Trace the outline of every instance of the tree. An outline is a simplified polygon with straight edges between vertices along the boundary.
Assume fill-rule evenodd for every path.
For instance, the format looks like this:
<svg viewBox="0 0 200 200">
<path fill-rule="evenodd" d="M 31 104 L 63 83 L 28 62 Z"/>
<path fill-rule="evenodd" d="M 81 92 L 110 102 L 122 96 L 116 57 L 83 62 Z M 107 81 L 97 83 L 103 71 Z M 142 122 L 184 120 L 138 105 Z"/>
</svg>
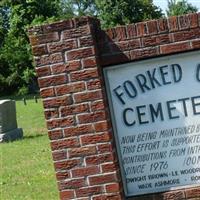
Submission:
<svg viewBox="0 0 200 200">
<path fill-rule="evenodd" d="M 152 0 L 125 0 L 127 1 L 121 0 L 96 0 L 96 2 L 98 10 L 98 16 L 102 22 L 104 28 L 106 28 L 118 25 L 122 25 L 126 24 L 133 23 L 149 19 L 153 19 L 162 17 L 162 13 L 160 9 L 154 5 Z"/>
<path fill-rule="evenodd" d="M 168 3 L 167 16 L 175 16 L 182 15 L 190 13 L 193 13 L 198 11 L 198 8 L 187 2 L 189 1 L 185 0 L 168 0 Z"/>
</svg>

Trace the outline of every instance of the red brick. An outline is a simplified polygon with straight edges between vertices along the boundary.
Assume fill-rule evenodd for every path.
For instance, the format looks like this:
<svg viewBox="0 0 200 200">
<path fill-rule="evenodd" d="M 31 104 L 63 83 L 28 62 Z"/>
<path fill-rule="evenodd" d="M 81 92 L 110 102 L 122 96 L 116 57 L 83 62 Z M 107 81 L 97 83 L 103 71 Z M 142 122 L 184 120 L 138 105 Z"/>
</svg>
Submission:
<svg viewBox="0 0 200 200">
<path fill-rule="evenodd" d="M 79 168 L 72 170 L 72 175 L 74 178 L 77 177 L 84 177 L 86 176 L 98 174 L 100 171 L 98 166 L 93 166 L 89 167 Z"/>
<path fill-rule="evenodd" d="M 41 89 L 40 91 L 40 95 L 42 98 L 53 97 L 55 96 L 54 88 L 44 88 L 46 89 Z"/>
<path fill-rule="evenodd" d="M 90 123 L 104 120 L 107 118 L 107 115 L 105 111 L 98 111 L 98 112 L 86 114 L 80 115 L 78 116 L 78 120 L 80 124 L 86 123 Z"/>
<path fill-rule="evenodd" d="M 86 37 L 84 37 L 79 39 L 80 43 L 80 47 L 85 47 L 94 46 L 94 39 L 90 36 Z"/>
<path fill-rule="evenodd" d="M 64 131 L 64 133 L 65 137 L 76 136 L 90 133 L 94 132 L 93 126 L 91 125 L 79 125 L 81 126 L 66 128 Z"/>
<path fill-rule="evenodd" d="M 123 41 L 127 38 L 126 35 L 126 30 L 125 26 L 120 26 L 115 28 L 116 36 L 116 40 L 119 41 Z"/>
<path fill-rule="evenodd" d="M 60 181 L 70 178 L 70 173 L 66 171 L 64 172 L 57 172 L 56 175 L 57 180 Z"/>
<path fill-rule="evenodd" d="M 67 57 L 67 59 L 68 61 L 80 59 L 92 56 L 94 56 L 95 52 L 94 53 L 94 48 L 90 47 L 87 48 L 74 50 L 73 50 L 69 52 L 66 53 Z"/>
<path fill-rule="evenodd" d="M 114 151 L 112 145 L 108 143 L 109 144 L 102 144 L 98 145 L 98 146 L 97 149 L 98 147 L 98 152 L 101 153 L 109 153 Z"/>
<path fill-rule="evenodd" d="M 190 28 L 194 28 L 198 27 L 198 17 L 197 13 L 191 13 L 187 15 L 189 16 L 188 17 L 190 21 Z"/>
<path fill-rule="evenodd" d="M 40 57 L 35 58 L 35 62 L 37 66 L 40 66 L 52 64 L 63 62 L 63 58 L 61 53 L 54 53 L 56 54 L 47 55 Z"/>
<path fill-rule="evenodd" d="M 90 90 L 101 89 L 101 85 L 102 87 L 101 82 L 99 79 L 94 79 L 96 80 L 92 80 L 88 82 L 87 83 L 87 89 Z"/>
<path fill-rule="evenodd" d="M 57 151 L 52 153 L 53 159 L 55 161 L 57 161 L 67 159 L 67 152 L 65 151 Z"/>
<path fill-rule="evenodd" d="M 97 100 L 102 98 L 102 91 L 100 90 L 98 91 L 87 92 L 76 94 L 74 95 L 75 103 L 79 103 L 84 102 Z"/>
<path fill-rule="evenodd" d="M 182 15 L 184 16 L 180 16 L 178 17 L 180 30 L 186 29 L 190 28 L 190 23 L 189 19 L 187 15 Z"/>
<path fill-rule="evenodd" d="M 55 22 L 51 24 L 44 25 L 43 28 L 44 33 L 52 32 L 57 31 L 62 31 L 66 29 L 70 29 L 74 27 L 73 21 L 70 19 L 71 20 L 66 20 L 58 22 Z"/>
<path fill-rule="evenodd" d="M 91 103 L 91 107 L 92 111 L 95 111 L 106 110 L 106 106 L 104 101 L 102 100 L 98 101 L 96 101 Z"/>
<path fill-rule="evenodd" d="M 151 36 L 145 37 L 141 40 L 143 40 L 143 45 L 146 47 L 152 46 L 156 46 L 158 45 L 170 43 L 170 38 L 169 34 L 163 34 L 161 35 Z"/>
<path fill-rule="evenodd" d="M 81 62 L 79 61 L 70 61 L 69 63 L 68 61 L 67 72 L 76 71 L 80 69 L 81 69 Z"/>
<path fill-rule="evenodd" d="M 58 95 L 63 95 L 71 93 L 81 92 L 85 90 L 85 84 L 84 82 L 80 82 L 78 83 L 72 83 L 67 85 L 63 85 L 55 88 L 57 96 Z"/>
<path fill-rule="evenodd" d="M 96 152 L 96 147 L 94 146 L 88 146 L 90 147 L 86 147 L 74 148 L 69 150 L 69 156 L 70 158 L 75 157 L 80 157 L 85 156 L 92 155 L 96 154 L 97 150 Z"/>
<path fill-rule="evenodd" d="M 109 162 L 113 162 L 114 160 L 113 154 L 109 153 L 107 154 L 99 155 L 86 157 L 85 160 L 87 165 L 98 165 L 102 163 Z"/>
<path fill-rule="evenodd" d="M 110 129 L 111 129 L 111 123 L 107 121 L 102 121 L 104 122 L 99 122 L 94 124 L 95 130 L 96 132 L 100 132 L 107 131 Z"/>
<path fill-rule="evenodd" d="M 73 103 L 72 97 L 70 96 L 63 96 L 65 97 L 60 97 L 49 99 L 43 100 L 44 109 L 45 108 L 57 108 L 61 106 L 65 106 L 70 105 Z"/>
<path fill-rule="evenodd" d="M 163 199 L 170 200 L 181 200 L 185 199 L 184 191 L 175 191 L 171 192 L 163 193 L 155 195 L 154 199 L 157 200 Z M 147 198 L 148 200 L 148 197 Z"/>
<path fill-rule="evenodd" d="M 151 21 L 147 21 L 148 32 L 150 35 L 153 34 L 157 34 L 158 33 L 157 24 L 157 20 L 149 20 Z"/>
<path fill-rule="evenodd" d="M 43 113 L 45 114 L 45 119 L 50 120 L 48 119 L 58 118 L 59 116 L 58 110 L 47 110 Z"/>
<path fill-rule="evenodd" d="M 50 140 L 55 140 L 63 138 L 63 135 L 62 130 L 53 130 L 48 132 L 48 137 L 49 135 Z"/>
<path fill-rule="evenodd" d="M 137 48 L 141 47 L 140 46 L 140 40 L 138 39 L 133 39 L 135 40 L 131 39 L 133 40 L 123 41 L 118 43 L 112 44 L 110 48 L 112 53 L 114 54 L 115 53 L 119 53 L 130 50 Z"/>
<path fill-rule="evenodd" d="M 188 42 L 183 42 L 179 43 L 175 43 L 166 45 L 162 45 L 160 48 L 161 54 L 165 54 L 179 52 L 186 51 L 191 49 L 190 43 Z"/>
<path fill-rule="evenodd" d="M 43 44 L 45 44 L 49 42 L 54 42 L 59 40 L 59 36 L 57 32 L 53 32 L 53 33 L 44 34 L 40 35 L 32 35 L 29 37 L 31 45 L 33 46 Z"/>
<path fill-rule="evenodd" d="M 90 79 L 99 77 L 98 76 L 98 73 L 97 69 L 89 69 L 87 70 L 80 71 L 74 72 L 73 71 L 70 75 L 71 79 L 71 81 L 81 81 Z"/>
<path fill-rule="evenodd" d="M 120 191 L 120 187 L 119 183 L 115 183 L 107 185 L 106 186 L 106 192 L 109 193 L 115 193 Z"/>
<path fill-rule="evenodd" d="M 114 40 L 116 37 L 116 32 L 114 28 L 109 28 L 111 29 L 106 30 L 106 33 L 108 40 Z"/>
<path fill-rule="evenodd" d="M 193 29 L 189 31 L 184 31 L 178 32 L 173 34 L 173 37 L 175 42 L 180 41 L 184 41 L 193 39 L 200 38 L 200 30 L 199 28 L 197 29 Z"/>
<path fill-rule="evenodd" d="M 79 105 L 75 105 L 69 106 L 62 108 L 61 107 L 60 114 L 61 112 L 61 117 L 64 117 L 70 115 L 81 113 L 85 113 L 89 112 L 89 105 L 87 104 L 81 104 Z"/>
<path fill-rule="evenodd" d="M 75 198 L 74 197 L 74 191 L 72 190 L 68 190 L 70 191 L 61 191 L 60 194 L 60 200 L 67 200 Z"/>
<path fill-rule="evenodd" d="M 90 27 L 87 25 L 86 26 L 78 27 L 75 29 L 64 30 L 62 33 L 62 39 L 65 40 L 75 38 L 77 38 L 90 35 L 91 33 Z"/>
<path fill-rule="evenodd" d="M 82 161 L 79 159 L 72 159 L 74 160 L 69 160 L 57 162 L 54 163 L 54 168 L 55 166 L 56 171 L 63 170 L 69 170 L 77 166 L 81 166 L 80 165 Z"/>
<path fill-rule="evenodd" d="M 104 189 L 100 186 L 96 186 L 92 187 L 82 188 L 76 190 L 76 193 L 77 197 L 83 197 L 97 195 L 95 194 L 100 194 L 103 190 Z"/>
<path fill-rule="evenodd" d="M 150 57 L 157 56 L 159 53 L 159 49 L 156 47 L 147 47 L 149 48 L 140 49 L 131 51 L 131 57 L 133 60 L 145 58 Z"/>
<path fill-rule="evenodd" d="M 93 197 L 92 200 L 124 200 L 124 198 L 122 198 L 120 194 L 114 194 L 110 195 L 102 195 Z M 140 199 L 143 200 L 145 199 Z"/>
<path fill-rule="evenodd" d="M 169 28 L 168 30 L 168 24 L 167 19 L 161 18 L 163 19 L 159 19 L 157 22 L 158 26 L 158 32 L 160 33 L 164 33 L 168 32 Z"/>
<path fill-rule="evenodd" d="M 116 174 L 109 174 L 105 175 L 101 175 L 90 177 L 89 178 L 90 185 L 96 185 L 108 183 L 117 181 L 117 179 Z"/>
<path fill-rule="evenodd" d="M 192 47 L 195 49 L 200 49 L 200 40 L 196 40 L 192 41 Z"/>
<path fill-rule="evenodd" d="M 53 86 L 54 86 L 66 83 L 68 82 L 68 79 L 66 75 L 56 75 L 58 76 L 53 76 L 45 78 L 42 78 L 38 79 L 38 81 L 40 88 L 48 87 Z"/>
<path fill-rule="evenodd" d="M 118 164 L 112 163 L 107 164 L 109 163 L 105 164 L 104 164 L 101 166 L 102 170 L 103 173 L 114 172 L 118 170 L 119 168 L 120 167 L 116 165 Z"/>
<path fill-rule="evenodd" d="M 36 72 L 38 77 L 48 76 L 51 75 L 50 67 L 48 66 L 42 66 L 44 67 L 40 67 L 36 68 Z"/>
<path fill-rule="evenodd" d="M 32 52 L 34 56 L 40 56 L 44 55 L 48 53 L 46 45 L 41 45 L 39 46 L 33 46 L 32 48 Z"/>
<path fill-rule="evenodd" d="M 53 151 L 55 150 L 59 150 L 64 149 L 76 147 L 80 146 L 80 144 L 78 140 L 78 138 L 68 138 L 70 139 L 59 140 L 51 142 L 51 147 Z"/>
<path fill-rule="evenodd" d="M 186 199 L 193 198 L 200 198 L 200 188 L 190 188 L 192 189 L 188 189 L 185 191 L 186 195 Z"/>
<path fill-rule="evenodd" d="M 59 189 L 60 190 L 71 189 L 75 189 L 80 188 L 86 186 L 85 181 L 84 179 L 70 179 L 69 181 L 65 181 L 61 182 L 58 183 Z"/>
<path fill-rule="evenodd" d="M 175 16 L 171 16 L 173 17 L 168 18 L 169 30 L 171 32 L 177 31 L 178 29 L 178 18 Z"/>
<path fill-rule="evenodd" d="M 56 64 L 51 66 L 52 72 L 54 74 L 66 73 L 68 68 L 68 64 L 61 63 L 63 64 Z"/>
<path fill-rule="evenodd" d="M 131 24 L 126 26 L 127 30 L 127 36 L 130 40 L 131 39 L 137 36 L 136 28 L 135 24 Z"/>
<path fill-rule="evenodd" d="M 56 128 L 61 128 L 59 127 L 63 128 L 74 125 L 75 123 L 75 119 L 72 117 L 66 117 L 68 118 L 56 119 L 48 121 L 47 122 L 47 126 L 49 130 Z"/>
<path fill-rule="evenodd" d="M 77 41 L 75 40 L 66 40 L 68 41 L 63 41 L 49 44 L 48 49 L 49 47 L 49 52 L 52 53 L 64 51 L 67 51 L 77 48 Z"/>
<path fill-rule="evenodd" d="M 91 68 L 96 67 L 97 63 L 96 58 L 85 58 L 87 59 L 83 59 L 83 67 L 86 68 Z"/>
<path fill-rule="evenodd" d="M 141 22 L 136 24 L 137 36 L 143 36 L 148 34 L 148 30 L 147 25 L 145 22 Z"/>
<path fill-rule="evenodd" d="M 81 142 L 83 145 L 96 144 L 105 142 L 109 142 L 110 140 L 110 134 L 107 132 L 101 134 L 97 134 L 82 136 L 81 138 Z"/>
</svg>

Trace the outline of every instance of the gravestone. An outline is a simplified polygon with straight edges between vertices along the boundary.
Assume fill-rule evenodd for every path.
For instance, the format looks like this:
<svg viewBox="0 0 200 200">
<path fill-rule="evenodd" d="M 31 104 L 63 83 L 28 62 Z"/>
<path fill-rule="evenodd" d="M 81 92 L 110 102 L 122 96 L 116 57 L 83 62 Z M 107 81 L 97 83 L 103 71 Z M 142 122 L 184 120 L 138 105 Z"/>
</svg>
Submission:
<svg viewBox="0 0 200 200">
<path fill-rule="evenodd" d="M 23 133 L 22 129 L 17 127 L 16 112 L 15 100 L 0 100 L 0 142 L 4 142 L 11 141 L 22 138 L 23 137 Z"/>
</svg>

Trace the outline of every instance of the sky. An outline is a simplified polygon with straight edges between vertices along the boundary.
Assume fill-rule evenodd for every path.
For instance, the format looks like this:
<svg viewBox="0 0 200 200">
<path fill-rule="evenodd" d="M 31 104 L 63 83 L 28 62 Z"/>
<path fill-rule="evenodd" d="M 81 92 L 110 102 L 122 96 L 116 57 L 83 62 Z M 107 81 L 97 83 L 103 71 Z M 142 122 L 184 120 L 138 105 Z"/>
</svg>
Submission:
<svg viewBox="0 0 200 200">
<path fill-rule="evenodd" d="M 154 4 L 158 6 L 165 12 L 167 8 L 167 0 L 153 0 Z M 200 0 L 188 0 L 188 2 L 197 7 L 199 10 L 200 12 Z"/>
</svg>

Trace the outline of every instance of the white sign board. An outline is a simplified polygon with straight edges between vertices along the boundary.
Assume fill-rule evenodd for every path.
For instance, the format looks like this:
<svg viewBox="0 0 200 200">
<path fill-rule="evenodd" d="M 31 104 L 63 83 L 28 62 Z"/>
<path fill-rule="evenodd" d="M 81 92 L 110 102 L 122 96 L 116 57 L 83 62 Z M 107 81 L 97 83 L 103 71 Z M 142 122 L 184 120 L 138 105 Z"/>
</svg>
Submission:
<svg viewBox="0 0 200 200">
<path fill-rule="evenodd" d="M 181 54 L 157 58 L 115 66 L 106 67 L 104 71 L 106 82 L 106 87 L 109 98 L 109 103 L 111 110 L 113 126 L 118 148 L 118 154 L 126 196 L 133 196 L 166 191 L 200 185 L 200 51 Z"/>
</svg>

